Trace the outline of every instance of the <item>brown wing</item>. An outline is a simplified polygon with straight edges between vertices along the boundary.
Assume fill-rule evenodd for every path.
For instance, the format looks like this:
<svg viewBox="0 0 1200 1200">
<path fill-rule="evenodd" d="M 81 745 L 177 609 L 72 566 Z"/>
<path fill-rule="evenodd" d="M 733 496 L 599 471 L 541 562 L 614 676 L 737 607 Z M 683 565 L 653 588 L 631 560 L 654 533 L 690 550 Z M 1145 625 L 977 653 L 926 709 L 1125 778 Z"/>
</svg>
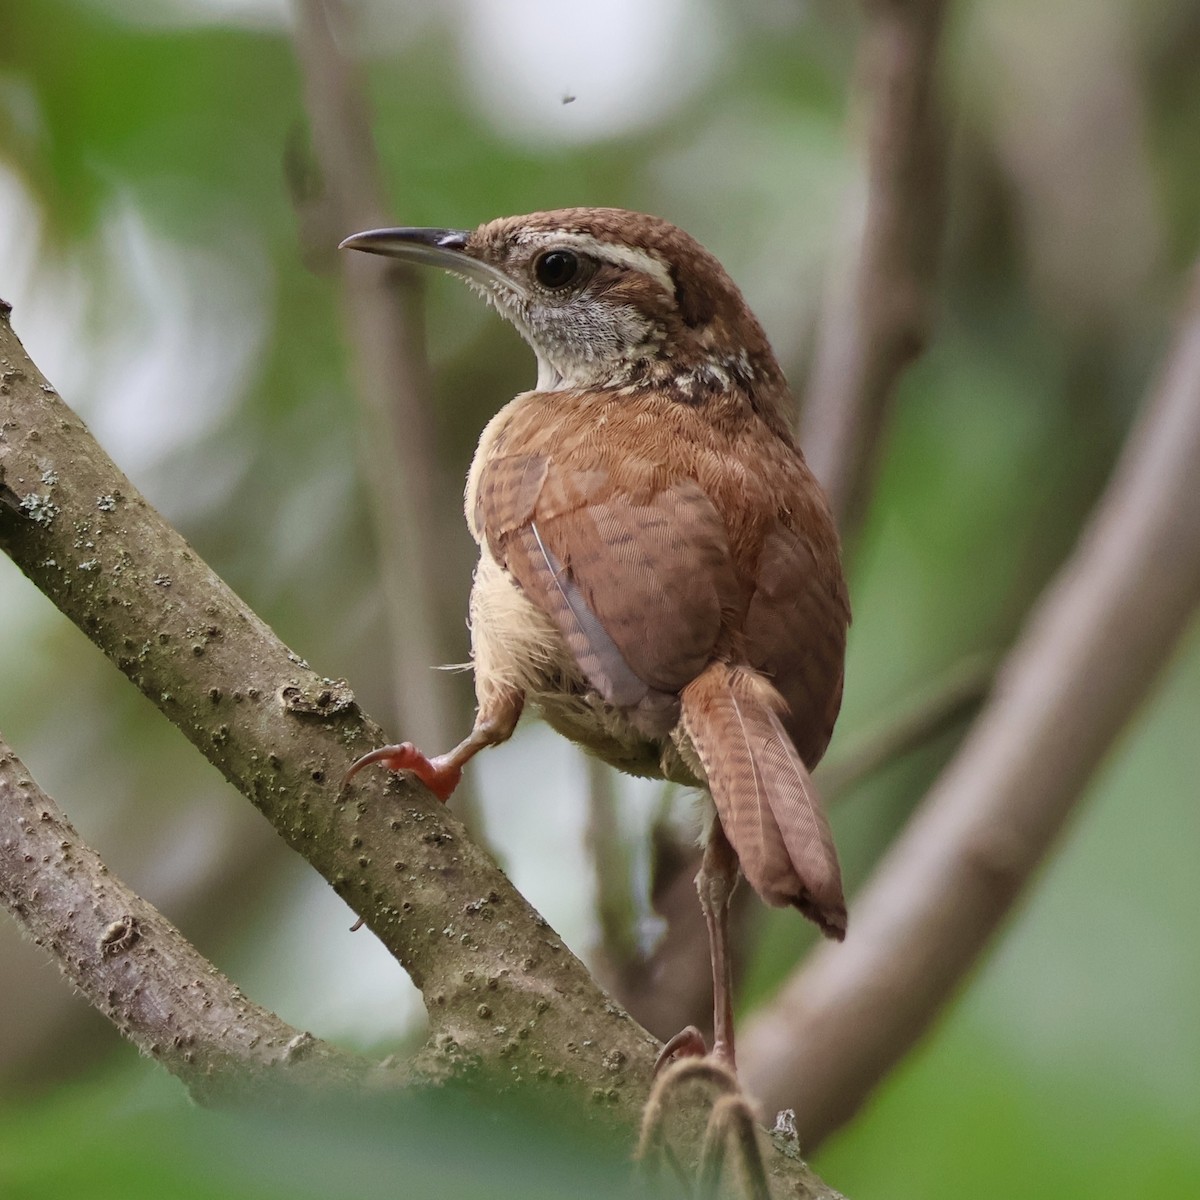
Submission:
<svg viewBox="0 0 1200 1200">
<path fill-rule="evenodd" d="M 764 539 L 755 574 L 755 590 L 748 608 L 744 627 L 747 655 L 751 665 L 763 673 L 783 697 L 788 710 L 780 717 L 804 762 L 812 769 L 819 761 L 830 738 L 841 700 L 843 667 L 849 610 L 842 576 L 835 557 L 831 567 L 822 571 L 809 542 L 781 523 L 776 523 Z"/>
<path fill-rule="evenodd" d="M 480 477 L 474 518 L 496 560 L 511 574 L 530 600 L 548 614 L 566 639 L 584 676 L 609 703 L 632 708 L 653 692 L 675 694 L 706 667 L 721 632 L 722 612 L 736 603 L 737 585 L 723 521 L 698 484 L 683 479 L 636 498 L 619 491 L 605 470 L 574 470 L 538 454 L 492 458 Z"/>
</svg>

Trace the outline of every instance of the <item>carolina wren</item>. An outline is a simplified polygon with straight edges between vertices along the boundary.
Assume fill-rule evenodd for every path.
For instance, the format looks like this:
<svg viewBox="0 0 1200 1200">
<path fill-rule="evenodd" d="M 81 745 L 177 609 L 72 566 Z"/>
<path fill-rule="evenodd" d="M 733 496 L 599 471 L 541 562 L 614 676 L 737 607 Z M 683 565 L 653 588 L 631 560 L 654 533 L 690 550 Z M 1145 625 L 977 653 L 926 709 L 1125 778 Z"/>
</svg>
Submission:
<svg viewBox="0 0 1200 1200">
<path fill-rule="evenodd" d="M 761 327 L 721 264 L 689 235 L 659 218 L 616 209 L 574 208 L 495 220 L 470 231 L 410 227 L 353 234 L 341 246 L 445 268 L 485 296 L 531 345 L 539 363 L 536 389 L 517 396 L 487 424 L 466 485 L 466 520 L 481 551 L 469 605 L 478 714 L 470 735 L 451 751 L 430 759 L 409 743 L 381 748 L 357 760 L 347 779 L 372 762 L 412 772 L 444 801 L 471 756 L 510 737 L 527 700 L 560 732 L 621 770 L 703 788 L 712 799 L 698 884 L 714 964 L 714 1056 L 735 1064 L 727 912 L 739 868 L 768 905 L 794 905 L 833 939 L 845 936 L 846 914 L 837 856 L 810 770 L 826 749 L 840 705 L 849 608 L 837 536 L 827 503 L 790 430 L 788 387 Z M 675 1053 L 704 1053 L 701 1036 L 691 1028 L 670 1041 L 659 1064 Z"/>
</svg>

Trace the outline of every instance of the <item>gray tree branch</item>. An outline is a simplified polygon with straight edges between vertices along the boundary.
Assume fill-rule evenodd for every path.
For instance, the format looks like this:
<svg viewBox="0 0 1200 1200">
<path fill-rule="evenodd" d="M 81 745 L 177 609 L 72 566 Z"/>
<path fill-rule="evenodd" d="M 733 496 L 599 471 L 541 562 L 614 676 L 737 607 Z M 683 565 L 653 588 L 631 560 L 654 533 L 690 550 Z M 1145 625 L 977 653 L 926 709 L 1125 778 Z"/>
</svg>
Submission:
<svg viewBox="0 0 1200 1200">
<path fill-rule="evenodd" d="M 743 1031 L 739 1048 L 744 1079 L 770 1106 L 794 1106 L 802 1143 L 808 1150 L 851 1117 L 882 1078 L 928 1029 L 1022 893 L 1119 732 L 1140 706 L 1200 601 L 1200 271 L 1196 265 L 1182 324 L 1159 381 L 1077 548 L 1037 605 L 998 677 L 993 693 L 965 742 L 851 907 L 850 934 L 843 946 L 820 948 Z"/>
<path fill-rule="evenodd" d="M 142 1051 L 180 1079 L 197 1102 L 221 1105 L 274 1093 L 294 1095 L 298 1088 L 361 1087 L 369 1078 L 382 1085 L 388 1076 L 381 1067 L 300 1031 L 248 999 L 158 911 L 112 875 L 34 780 L 0 737 L 0 900 L 37 945 L 44 947 L 72 985 Z"/>
</svg>

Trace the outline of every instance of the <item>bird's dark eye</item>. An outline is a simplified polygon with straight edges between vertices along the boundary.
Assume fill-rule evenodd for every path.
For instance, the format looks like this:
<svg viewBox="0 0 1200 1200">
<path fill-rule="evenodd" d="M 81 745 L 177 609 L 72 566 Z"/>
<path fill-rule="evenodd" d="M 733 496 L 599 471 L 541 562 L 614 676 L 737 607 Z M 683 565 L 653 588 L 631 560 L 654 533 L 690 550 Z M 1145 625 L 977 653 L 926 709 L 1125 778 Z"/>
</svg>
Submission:
<svg viewBox="0 0 1200 1200">
<path fill-rule="evenodd" d="M 570 251 L 558 249 L 544 252 L 534 261 L 534 273 L 538 282 L 547 289 L 556 290 L 568 286 L 579 277 L 581 264 L 579 256 Z"/>
</svg>

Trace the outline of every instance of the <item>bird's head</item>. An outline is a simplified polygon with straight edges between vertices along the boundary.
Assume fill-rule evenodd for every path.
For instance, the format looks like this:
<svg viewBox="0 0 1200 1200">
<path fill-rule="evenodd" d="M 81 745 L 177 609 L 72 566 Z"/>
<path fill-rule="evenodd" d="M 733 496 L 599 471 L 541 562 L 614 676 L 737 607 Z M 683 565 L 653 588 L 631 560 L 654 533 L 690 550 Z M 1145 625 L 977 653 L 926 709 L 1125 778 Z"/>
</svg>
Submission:
<svg viewBox="0 0 1200 1200">
<path fill-rule="evenodd" d="M 461 277 L 488 298 L 530 344 L 538 358 L 538 390 L 608 389 L 649 386 L 675 389 L 683 400 L 701 404 L 708 396 L 741 392 L 757 407 L 777 409 L 787 388 L 763 331 L 720 262 L 689 235 L 662 219 L 615 208 L 572 208 L 493 220 L 472 231 L 416 228 L 380 229 L 352 235 L 341 246 L 443 268 Z"/>
</svg>

